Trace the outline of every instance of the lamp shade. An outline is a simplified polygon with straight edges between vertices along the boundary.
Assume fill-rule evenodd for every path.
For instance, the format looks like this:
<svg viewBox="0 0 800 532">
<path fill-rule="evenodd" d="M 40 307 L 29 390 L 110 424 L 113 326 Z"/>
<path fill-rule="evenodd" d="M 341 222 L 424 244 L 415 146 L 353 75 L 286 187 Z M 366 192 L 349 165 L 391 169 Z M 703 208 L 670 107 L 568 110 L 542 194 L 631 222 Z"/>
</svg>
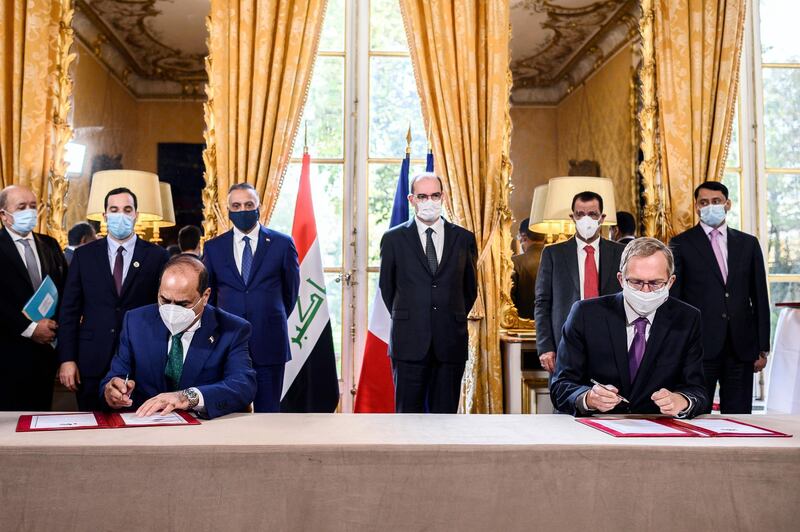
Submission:
<svg viewBox="0 0 800 532">
<path fill-rule="evenodd" d="M 153 173 L 133 170 L 106 170 L 94 173 L 92 181 L 87 209 L 87 216 L 88 220 L 102 221 L 105 210 L 104 201 L 107 193 L 115 188 L 126 187 L 136 195 L 138 207 L 139 222 L 147 222 L 158 221 L 162 219 L 162 211 L 161 192 L 157 175 Z"/>
<path fill-rule="evenodd" d="M 562 232 L 563 224 L 559 222 L 544 222 L 544 211 L 549 189 L 548 183 L 536 187 L 534 190 L 529 221 L 529 231 L 542 234 L 558 234 Z"/>
<path fill-rule="evenodd" d="M 162 216 L 162 220 L 155 222 L 160 227 L 171 227 L 175 225 L 175 216 L 171 190 L 171 184 L 159 181 L 159 185 L 161 194 Z"/>
<path fill-rule="evenodd" d="M 549 182 L 543 215 L 543 222 L 553 222 L 570 221 L 572 201 L 575 195 L 585 191 L 595 192 L 603 198 L 603 212 L 607 215 L 603 225 L 616 225 L 616 207 L 613 182 L 610 178 L 598 177 L 569 176 L 552 178 Z"/>
</svg>

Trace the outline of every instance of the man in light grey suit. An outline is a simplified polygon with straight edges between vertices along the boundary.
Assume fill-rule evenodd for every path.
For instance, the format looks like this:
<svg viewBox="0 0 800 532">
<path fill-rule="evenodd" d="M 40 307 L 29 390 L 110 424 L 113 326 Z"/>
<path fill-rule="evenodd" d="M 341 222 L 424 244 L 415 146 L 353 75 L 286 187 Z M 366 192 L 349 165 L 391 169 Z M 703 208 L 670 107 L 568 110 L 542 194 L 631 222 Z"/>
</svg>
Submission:
<svg viewBox="0 0 800 532">
<path fill-rule="evenodd" d="M 561 340 L 562 328 L 575 301 L 621 292 L 617 275 L 624 246 L 600 237 L 600 227 L 606 216 L 603 212 L 603 199 L 597 193 L 586 191 L 578 194 L 573 198 L 571 219 L 576 223 L 576 236 L 564 242 L 548 246 L 543 250 L 536 281 L 535 312 L 537 348 L 542 367 L 552 374 L 555 370 L 556 348 Z"/>
</svg>

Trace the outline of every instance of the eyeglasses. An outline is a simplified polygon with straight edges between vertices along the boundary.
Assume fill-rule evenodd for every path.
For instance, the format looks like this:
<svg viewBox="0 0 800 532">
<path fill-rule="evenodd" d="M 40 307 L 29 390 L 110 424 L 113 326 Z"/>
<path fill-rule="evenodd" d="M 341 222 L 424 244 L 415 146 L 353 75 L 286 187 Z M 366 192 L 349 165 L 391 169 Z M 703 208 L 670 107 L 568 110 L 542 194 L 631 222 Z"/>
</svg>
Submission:
<svg viewBox="0 0 800 532">
<path fill-rule="evenodd" d="M 643 291 L 644 287 L 647 286 L 650 288 L 650 291 L 657 291 L 662 289 L 668 284 L 668 280 L 663 280 L 645 281 L 634 279 L 625 279 L 628 285 L 635 290 L 639 291 Z"/>
<path fill-rule="evenodd" d="M 433 201 L 437 201 L 441 200 L 442 196 L 442 192 L 438 192 L 429 195 L 427 194 L 415 194 L 416 199 L 419 201 L 427 201 L 428 199 L 432 199 Z"/>
</svg>

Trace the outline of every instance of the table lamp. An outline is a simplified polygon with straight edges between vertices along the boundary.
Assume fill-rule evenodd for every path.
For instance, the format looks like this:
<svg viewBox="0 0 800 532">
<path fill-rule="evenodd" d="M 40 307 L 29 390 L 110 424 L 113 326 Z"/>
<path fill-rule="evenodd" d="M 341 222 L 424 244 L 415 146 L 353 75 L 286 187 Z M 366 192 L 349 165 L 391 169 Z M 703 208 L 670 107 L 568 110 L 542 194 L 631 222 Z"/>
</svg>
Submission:
<svg viewBox="0 0 800 532">
<path fill-rule="evenodd" d="M 602 225 L 609 226 L 616 225 L 616 206 L 613 181 L 609 178 L 601 177 L 567 176 L 569 177 L 556 177 L 549 180 L 547 195 L 544 208 L 543 217 L 543 222 L 572 222 L 570 217 L 572 201 L 576 194 L 586 191 L 595 192 L 603 198 L 604 207 L 603 211 L 607 216 Z"/>
<path fill-rule="evenodd" d="M 135 194 L 137 199 L 138 223 L 160 221 L 162 217 L 161 193 L 157 174 L 134 170 L 107 170 L 97 172 L 93 175 L 87 208 L 87 219 L 101 222 L 101 232 L 105 234 L 105 222 L 103 216 L 105 209 L 104 202 L 106 194 L 113 189 L 122 187 L 127 188 Z"/>
<path fill-rule="evenodd" d="M 162 220 L 152 222 L 153 232 L 152 242 L 157 244 L 161 242 L 160 233 L 160 228 L 171 227 L 176 225 L 174 207 L 172 199 L 171 186 L 169 183 L 159 182 L 161 196 L 162 214 Z"/>
<path fill-rule="evenodd" d="M 547 235 L 547 244 L 553 243 L 557 235 L 574 231 L 574 224 L 568 224 L 564 222 L 544 222 L 544 210 L 547 199 L 549 186 L 548 184 L 536 186 L 534 191 L 529 219 L 529 231 Z"/>
</svg>

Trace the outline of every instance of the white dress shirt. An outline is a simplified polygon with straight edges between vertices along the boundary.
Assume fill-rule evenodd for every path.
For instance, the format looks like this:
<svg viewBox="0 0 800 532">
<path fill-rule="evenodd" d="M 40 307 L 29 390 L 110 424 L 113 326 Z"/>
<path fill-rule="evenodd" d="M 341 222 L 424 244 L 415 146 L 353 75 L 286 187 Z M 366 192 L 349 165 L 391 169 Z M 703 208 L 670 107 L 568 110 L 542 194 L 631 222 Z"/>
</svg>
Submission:
<svg viewBox="0 0 800 532">
<path fill-rule="evenodd" d="M 254 257 L 256 252 L 261 226 L 259 222 L 250 232 L 244 233 L 234 226 L 233 231 L 233 253 L 237 269 L 241 275 L 242 267 L 242 258 L 245 247 L 244 236 L 248 236 L 250 239 L 250 246 Z"/>
<path fill-rule="evenodd" d="M 41 278 L 43 278 L 41 266 L 41 261 L 38 254 L 36 243 L 33 237 L 33 232 L 30 232 L 24 237 L 12 231 L 7 227 L 5 228 L 12 240 L 15 244 L 24 266 L 27 268 L 27 264 L 25 260 L 25 248 L 19 240 L 27 240 L 32 250 L 37 263 L 36 266 Z M 20 335 L 26 338 L 31 338 L 39 322 L 31 322 L 29 325 Z"/>
<path fill-rule="evenodd" d="M 709 239 L 709 242 L 711 242 L 711 238 L 710 233 L 715 229 L 721 234 L 717 237 L 720 244 L 720 248 L 723 258 L 725 264 L 728 264 L 728 257 L 727 234 L 727 226 L 725 222 L 720 226 L 716 228 L 709 226 L 702 222 L 699 222 L 702 228 Z"/>
<path fill-rule="evenodd" d="M 200 318 L 184 332 L 181 340 L 184 364 L 187 357 L 188 353 L 194 334 L 201 326 L 202 317 Z M 204 411 L 204 399 L 202 393 L 196 388 L 192 387 L 197 393 L 199 397 L 199 401 L 193 410 L 198 411 Z M 169 336 L 167 348 L 167 355 L 169 355 L 171 348 L 173 335 Z"/>
<path fill-rule="evenodd" d="M 601 239 L 598 236 L 592 243 L 588 244 L 575 236 L 577 247 L 577 255 L 579 275 L 580 299 L 584 299 L 585 260 L 587 254 L 585 250 L 585 246 L 590 246 L 595 249 L 594 258 L 596 267 L 598 274 L 598 291 L 599 289 L 599 259 L 600 251 L 599 244 Z"/>
<path fill-rule="evenodd" d="M 135 232 L 127 241 L 120 243 L 111 237 L 107 237 L 107 250 L 111 273 L 113 274 L 116 258 L 118 248 L 122 247 L 124 250 L 122 254 L 123 260 L 123 266 L 122 281 L 123 285 L 133 259 L 134 250 L 137 239 Z"/>
<path fill-rule="evenodd" d="M 422 246 L 423 253 L 425 252 L 427 243 L 427 229 L 432 228 L 434 232 L 431 235 L 437 258 L 437 264 L 441 264 L 443 251 L 444 239 L 444 223 L 441 217 L 433 224 L 430 227 L 415 216 L 415 221 Z"/>
</svg>

